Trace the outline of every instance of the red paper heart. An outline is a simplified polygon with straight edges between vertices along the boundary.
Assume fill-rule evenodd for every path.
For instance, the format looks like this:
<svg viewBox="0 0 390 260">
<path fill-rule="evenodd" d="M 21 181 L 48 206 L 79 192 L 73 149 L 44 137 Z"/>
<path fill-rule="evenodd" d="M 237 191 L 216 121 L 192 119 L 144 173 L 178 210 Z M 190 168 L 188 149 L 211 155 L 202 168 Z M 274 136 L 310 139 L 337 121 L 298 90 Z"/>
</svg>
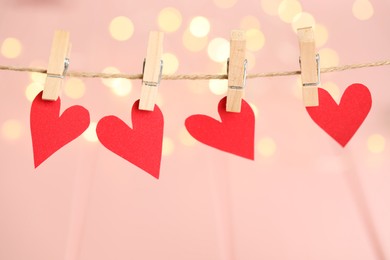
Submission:
<svg viewBox="0 0 390 260">
<path fill-rule="evenodd" d="M 254 137 L 255 119 L 254 114 L 249 104 L 242 99 L 241 113 L 227 112 L 226 109 L 226 96 L 218 103 L 218 111 L 221 118 L 222 122 L 205 115 L 193 115 L 186 119 L 185 124 L 188 131 L 194 138 L 203 143 L 226 152 L 230 153 L 250 159 L 254 160 Z"/>
<path fill-rule="evenodd" d="M 59 97 L 56 101 L 48 101 L 42 100 L 42 91 L 35 98 L 32 103 L 30 115 L 30 123 L 34 157 L 35 168 L 39 166 L 44 161 L 59 149 L 79 136 L 86 130 L 90 122 L 89 112 L 83 106 L 72 106 L 67 109 L 59 116 L 61 101 Z"/>
<path fill-rule="evenodd" d="M 354 135 L 367 116 L 371 108 L 372 101 L 370 92 L 368 88 L 361 84 L 351 84 L 345 91 L 342 97 L 339 105 L 335 102 L 329 93 L 325 90 L 320 88 L 318 89 L 319 99 L 319 106 L 315 107 L 306 107 L 307 110 L 312 119 L 326 132 L 342 146 L 344 147 Z"/>
<path fill-rule="evenodd" d="M 96 131 L 100 141 L 106 148 L 142 169 L 158 179 L 160 170 L 164 121 L 162 113 L 156 104 L 154 111 L 146 111 L 138 109 L 139 100 L 133 104 L 131 117 L 133 125 L 133 130 L 124 122 L 116 116 L 108 116 L 101 119 L 98 123 Z"/>
</svg>

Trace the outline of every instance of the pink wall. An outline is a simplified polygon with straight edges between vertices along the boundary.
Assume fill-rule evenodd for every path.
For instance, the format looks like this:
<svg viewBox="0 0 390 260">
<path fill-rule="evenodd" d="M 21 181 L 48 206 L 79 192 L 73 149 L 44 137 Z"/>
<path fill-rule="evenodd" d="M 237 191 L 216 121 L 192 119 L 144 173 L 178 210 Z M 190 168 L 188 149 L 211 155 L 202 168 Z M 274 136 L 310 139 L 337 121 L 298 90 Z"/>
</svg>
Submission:
<svg viewBox="0 0 390 260">
<path fill-rule="evenodd" d="M 0 259 L 8 260 L 171 259 L 274 259 L 278 260 L 307 259 L 352 259 L 357 260 L 390 259 L 390 151 L 388 143 L 390 136 L 390 90 L 388 83 L 390 66 L 324 74 L 321 79 L 325 87 L 333 86 L 332 93 L 343 92 L 348 85 L 355 82 L 363 83 L 370 89 L 373 100 L 372 109 L 362 126 L 344 149 L 319 128 L 306 113 L 297 88 L 298 76 L 252 79 L 247 81 L 246 100 L 257 108 L 255 162 L 221 152 L 189 138 L 183 125 L 188 116 L 199 113 L 217 117 L 217 104 L 224 94 L 216 95 L 209 90 L 209 81 L 163 81 L 159 90 L 159 104 L 165 119 L 165 139 L 160 180 L 155 179 L 106 149 L 98 142 L 87 141 L 84 134 L 60 150 L 42 164 L 38 169 L 34 169 L 29 123 L 30 102 L 26 96 L 26 89 L 35 93 L 31 83 L 35 81 L 38 90 L 42 80 L 28 73 L 0 71 L 1 86 L 0 119 Z M 297 36 L 291 25 L 280 18 L 289 19 L 286 13 L 271 15 L 272 4 L 276 5 L 281 1 L 221 1 L 148 1 L 2 0 L 0 4 L 0 64 L 46 67 L 54 29 L 66 29 L 71 33 L 72 49 L 70 70 L 99 71 L 112 65 L 124 73 L 141 73 L 149 30 L 164 30 L 167 21 L 163 19 L 163 28 L 159 28 L 157 18 L 162 8 L 173 7 L 182 15 L 177 28 L 165 34 L 164 52 L 174 54 L 178 61 L 177 73 L 223 73 L 225 63 L 211 60 L 206 47 L 216 37 L 228 39 L 232 29 L 250 30 L 255 39 L 248 39 L 249 73 L 294 70 L 299 69 L 299 52 Z M 312 15 L 317 25 L 318 46 L 324 66 L 339 65 L 384 60 L 390 57 L 389 16 L 390 2 L 385 0 L 327 1 L 285 1 L 292 15 L 303 11 Z M 79 99 L 72 89 L 62 93 L 62 110 L 74 104 L 82 105 L 90 111 L 91 121 L 96 122 L 105 115 L 113 114 L 129 122 L 131 106 L 140 96 L 141 81 L 133 80 L 131 92 L 119 97 L 99 79 L 82 79 L 68 84 L 84 84 L 85 92 Z M 210 31 L 205 39 L 194 39 L 204 43 L 197 52 L 189 50 L 183 42 L 183 37 L 194 16 L 204 16 L 210 21 Z M 110 36 L 109 23 L 117 16 L 127 16 L 135 29 L 128 40 L 119 41 Z M 174 61 L 167 59 L 165 69 L 175 71 Z M 169 17 L 175 28 L 174 16 Z M 221 3 L 232 7 L 222 8 Z M 265 40 L 261 46 L 261 34 Z"/>
</svg>

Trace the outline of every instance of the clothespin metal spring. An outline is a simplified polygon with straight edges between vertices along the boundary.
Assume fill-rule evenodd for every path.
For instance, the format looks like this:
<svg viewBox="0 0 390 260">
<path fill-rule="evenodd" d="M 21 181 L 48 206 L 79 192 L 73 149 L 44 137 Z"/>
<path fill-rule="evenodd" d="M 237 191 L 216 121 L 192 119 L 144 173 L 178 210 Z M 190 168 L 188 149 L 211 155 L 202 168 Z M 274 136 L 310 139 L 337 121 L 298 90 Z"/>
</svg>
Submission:
<svg viewBox="0 0 390 260">
<path fill-rule="evenodd" d="M 245 88 L 246 84 L 247 72 L 247 59 L 245 59 L 244 62 L 244 68 L 243 81 L 243 85 L 241 86 L 228 86 L 228 88 L 233 89 L 240 89 L 240 90 Z M 229 57 L 227 60 L 227 74 L 229 74 Z"/>
<path fill-rule="evenodd" d="M 47 73 L 47 77 L 56 78 L 64 79 L 65 77 L 70 64 L 70 60 L 69 58 L 65 58 L 64 63 L 64 70 L 62 75 Z"/>
<path fill-rule="evenodd" d="M 159 77 L 157 82 L 147 81 L 143 81 L 144 84 L 148 86 L 154 87 L 158 87 L 160 84 L 162 76 L 163 68 L 163 60 L 160 60 L 160 70 Z M 142 74 L 144 74 L 146 59 L 145 57 L 143 64 L 143 70 Z"/>
<path fill-rule="evenodd" d="M 317 86 L 321 84 L 321 77 L 320 60 L 320 56 L 317 52 L 316 56 L 317 70 L 317 75 L 318 79 L 317 82 L 309 83 L 303 83 L 302 85 L 303 87 L 310 86 Z M 301 61 L 299 58 L 299 62 L 301 65 Z"/>
</svg>

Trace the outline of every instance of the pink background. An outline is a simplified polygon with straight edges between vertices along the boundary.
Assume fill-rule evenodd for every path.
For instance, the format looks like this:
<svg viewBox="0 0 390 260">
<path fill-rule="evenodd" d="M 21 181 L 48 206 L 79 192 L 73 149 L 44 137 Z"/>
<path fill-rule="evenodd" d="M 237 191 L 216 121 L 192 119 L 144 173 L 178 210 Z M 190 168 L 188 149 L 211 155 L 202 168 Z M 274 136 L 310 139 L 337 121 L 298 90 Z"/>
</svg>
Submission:
<svg viewBox="0 0 390 260">
<path fill-rule="evenodd" d="M 207 81 L 163 81 L 159 90 L 159 103 L 165 118 L 165 148 L 170 147 L 163 157 L 160 180 L 155 179 L 106 149 L 100 143 L 87 141 L 83 135 L 64 147 L 43 163 L 38 169 L 34 169 L 29 126 L 30 101 L 25 96 L 26 87 L 32 82 L 30 73 L 1 71 L 0 126 L 0 260 L 93 259 L 241 259 L 352 259 L 356 260 L 390 259 L 390 150 L 386 143 L 390 137 L 390 111 L 388 79 L 390 66 L 322 74 L 322 83 L 333 82 L 341 92 L 351 83 L 359 82 L 369 87 L 373 100 L 372 111 L 344 150 L 311 120 L 296 92 L 299 76 L 253 79 L 247 80 L 246 99 L 257 108 L 255 162 L 224 153 L 200 143 L 191 144 L 191 139 L 185 136 L 184 121 L 188 116 L 199 113 L 217 117 L 217 103 L 224 96 L 210 93 Z M 266 42 L 260 50 L 249 51 L 256 65 L 250 67 L 248 73 L 294 70 L 299 69 L 299 52 L 297 36 L 289 24 L 265 12 L 264 1 L 239 1 L 229 8 L 221 8 L 212 1 L 152 1 L 2 0 L 0 4 L 0 45 L 9 37 L 17 38 L 22 46 L 20 54 L 13 58 L 0 54 L 0 64 L 47 67 L 54 29 L 66 29 L 71 33 L 72 49 L 70 70 L 100 71 L 111 65 L 126 73 L 141 73 L 149 30 L 160 30 L 156 19 L 163 8 L 172 7 L 181 12 L 182 20 L 177 31 L 165 34 L 164 51 L 174 54 L 179 62 L 177 73 L 222 73 L 224 64 L 209 59 L 206 46 L 198 52 L 189 51 L 183 46 L 182 37 L 193 17 L 201 15 L 209 19 L 211 28 L 206 42 L 218 37 L 229 39 L 231 29 L 245 29 L 241 22 L 248 14 L 257 18 Z M 390 1 L 372 0 L 373 16 L 366 20 L 358 20 L 353 12 L 354 1 L 318 1 L 300 0 L 302 10 L 310 14 L 328 30 L 328 40 L 320 48 L 331 48 L 338 56 L 340 65 L 389 59 Z M 82 79 L 87 89 L 81 98 L 75 100 L 62 93 L 62 110 L 77 103 L 90 111 L 91 121 L 96 122 L 105 115 L 113 114 L 129 122 L 131 106 L 140 96 L 141 81 L 133 80 L 131 93 L 118 97 L 98 79 Z M 127 41 L 118 41 L 110 37 L 109 24 L 117 16 L 127 16 L 134 24 L 134 33 Z M 372 141 L 372 135 L 380 136 L 379 141 Z M 272 143 L 264 146 L 264 139 Z"/>
</svg>

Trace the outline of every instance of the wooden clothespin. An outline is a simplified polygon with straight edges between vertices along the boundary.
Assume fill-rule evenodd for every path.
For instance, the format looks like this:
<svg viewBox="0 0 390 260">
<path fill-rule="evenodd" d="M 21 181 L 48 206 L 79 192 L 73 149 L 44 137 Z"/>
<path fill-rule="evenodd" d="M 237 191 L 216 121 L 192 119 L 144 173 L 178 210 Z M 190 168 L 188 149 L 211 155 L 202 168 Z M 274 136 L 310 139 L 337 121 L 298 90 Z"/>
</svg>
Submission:
<svg viewBox="0 0 390 260">
<path fill-rule="evenodd" d="M 303 101 L 305 106 L 319 106 L 318 93 L 318 85 L 320 85 L 320 59 L 318 54 L 316 54 L 315 45 L 315 39 L 314 32 L 312 27 L 307 27 L 298 29 L 298 34 L 300 50 L 300 58 L 301 76 L 303 88 Z"/>
<path fill-rule="evenodd" d="M 63 80 L 69 65 L 69 58 L 70 49 L 69 32 L 63 31 L 56 31 L 53 39 L 48 66 L 46 82 L 45 83 L 42 98 L 44 100 L 51 100 L 53 101 L 58 99 L 60 93 Z"/>
<path fill-rule="evenodd" d="M 141 96 L 139 104 L 139 109 L 143 110 L 154 111 L 155 103 L 162 74 L 163 63 L 162 59 L 163 42 L 163 38 L 164 34 L 161 32 L 152 31 L 149 35 L 149 38 L 147 50 L 146 59 L 144 60 L 143 77 L 141 92 Z"/>
<path fill-rule="evenodd" d="M 245 32 L 238 30 L 234 30 L 231 32 L 230 49 L 230 57 L 228 61 L 228 89 L 227 96 L 226 111 L 231 112 L 241 112 L 241 101 L 244 95 L 244 90 L 246 79 L 246 64 L 247 62 L 245 58 L 246 45 Z"/>
</svg>

